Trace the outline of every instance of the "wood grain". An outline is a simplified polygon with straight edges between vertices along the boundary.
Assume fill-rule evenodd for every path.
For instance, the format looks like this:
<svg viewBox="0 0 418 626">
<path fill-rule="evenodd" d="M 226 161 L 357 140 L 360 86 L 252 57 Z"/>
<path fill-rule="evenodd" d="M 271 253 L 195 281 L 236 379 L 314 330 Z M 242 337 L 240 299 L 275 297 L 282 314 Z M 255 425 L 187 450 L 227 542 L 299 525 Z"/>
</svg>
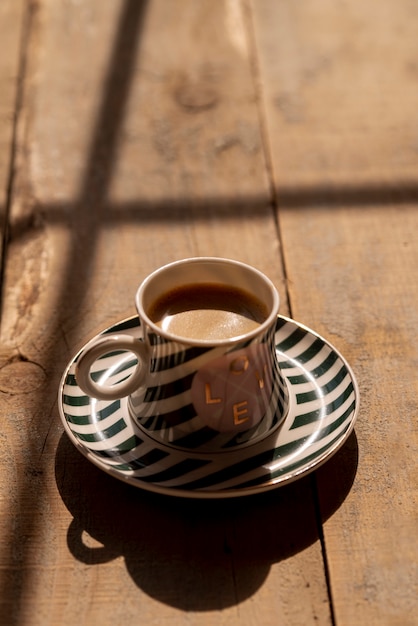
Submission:
<svg viewBox="0 0 418 626">
<path fill-rule="evenodd" d="M 1 55 L 0 60 L 0 252 L 1 264 L 3 257 L 3 245 L 6 232 L 10 185 L 12 176 L 11 166 L 13 161 L 14 141 L 14 126 L 16 110 L 19 105 L 19 74 L 21 61 L 20 50 L 23 25 L 23 1 L 14 2 L 6 0 L 0 5 L 0 34 L 3 50 L 8 52 Z"/>
<path fill-rule="evenodd" d="M 418 494 L 416 409 L 418 352 L 415 337 L 418 325 L 416 272 L 418 267 L 417 152 L 414 145 L 417 129 L 415 110 L 418 100 L 418 83 L 414 78 L 417 44 L 414 28 L 418 11 L 411 2 L 334 3 L 326 1 L 301 3 L 264 1 L 252 3 L 268 141 L 272 161 L 292 314 L 330 339 L 350 361 L 358 377 L 362 395 L 361 412 L 356 430 L 359 460 L 353 488 L 341 507 L 324 525 L 324 537 L 336 624 L 411 625 L 416 621 L 418 590 L 417 556 Z M 316 474 L 323 512 L 327 507 L 330 475 L 328 465 Z"/>
<path fill-rule="evenodd" d="M 142 624 L 214 624 L 272 624 L 332 623 L 311 478 L 261 498 L 229 503 L 202 503 L 160 498 L 131 489 L 110 479 L 84 460 L 66 438 L 58 418 L 56 395 L 61 374 L 70 357 L 96 332 L 134 312 L 133 297 L 138 283 L 153 269 L 176 258 L 209 254 L 243 259 L 265 271 L 285 294 L 279 239 L 273 212 L 245 19 L 240 2 L 182 1 L 57 3 L 51 0 L 30 3 L 30 30 L 25 49 L 27 64 L 19 126 L 3 296 L 1 393 L 2 411 L 7 417 L 2 435 L 1 624 L 25 626 L 112 624 L 140 620 Z M 338 498 L 329 505 L 333 511 L 340 503 Z M 348 477 L 344 487 L 347 494 L 352 480 Z M 289 311 L 284 297 L 282 312 Z"/>
</svg>

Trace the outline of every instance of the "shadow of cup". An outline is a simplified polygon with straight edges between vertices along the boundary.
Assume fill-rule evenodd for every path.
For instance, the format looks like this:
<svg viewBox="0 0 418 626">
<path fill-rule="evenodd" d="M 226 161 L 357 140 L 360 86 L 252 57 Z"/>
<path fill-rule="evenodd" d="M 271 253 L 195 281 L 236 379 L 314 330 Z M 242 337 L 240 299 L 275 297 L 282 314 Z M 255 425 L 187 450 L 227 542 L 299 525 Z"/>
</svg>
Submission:
<svg viewBox="0 0 418 626">
<path fill-rule="evenodd" d="M 356 473 L 358 453 L 354 432 L 340 451 L 315 473 L 291 484 L 262 494 L 240 498 L 216 500 L 185 499 L 146 492 L 115 480 L 88 462 L 72 445 L 64 434 L 61 439 L 56 454 L 56 482 L 63 501 L 73 517 L 67 536 L 69 550 L 78 561 L 91 565 L 105 563 L 123 555 L 128 573 L 139 588 L 153 598 L 184 611 L 217 610 L 240 603 L 255 593 L 265 581 L 272 565 L 301 551 L 318 540 L 318 525 L 333 514 L 343 502 L 350 490 Z"/>
</svg>

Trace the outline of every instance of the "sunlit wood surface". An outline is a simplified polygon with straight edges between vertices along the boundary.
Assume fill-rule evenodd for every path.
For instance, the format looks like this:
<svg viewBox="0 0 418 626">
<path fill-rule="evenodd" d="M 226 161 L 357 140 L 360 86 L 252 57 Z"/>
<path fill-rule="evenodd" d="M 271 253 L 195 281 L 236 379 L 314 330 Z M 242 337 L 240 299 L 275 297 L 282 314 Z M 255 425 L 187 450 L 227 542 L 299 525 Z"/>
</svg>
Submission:
<svg viewBox="0 0 418 626">
<path fill-rule="evenodd" d="M 418 616 L 418 211 L 418 5 L 411 0 L 334 2 L 330 0 L 85 0 L 1 0 L 0 11 L 0 219 L 2 234 L 0 389 L 0 624 L 6 626 L 81 626 L 125 624 L 159 625 L 414 626 Z M 63 433 L 56 400 L 60 378 L 70 358 L 97 332 L 134 313 L 134 290 L 150 271 L 171 260 L 200 255 L 226 256 L 248 262 L 271 276 L 282 296 L 281 312 L 319 332 L 344 354 L 358 378 L 362 404 L 355 431 L 342 449 L 318 471 L 293 484 L 262 495 L 231 501 L 189 501 L 146 493 L 114 480 L 86 461 Z"/>
</svg>

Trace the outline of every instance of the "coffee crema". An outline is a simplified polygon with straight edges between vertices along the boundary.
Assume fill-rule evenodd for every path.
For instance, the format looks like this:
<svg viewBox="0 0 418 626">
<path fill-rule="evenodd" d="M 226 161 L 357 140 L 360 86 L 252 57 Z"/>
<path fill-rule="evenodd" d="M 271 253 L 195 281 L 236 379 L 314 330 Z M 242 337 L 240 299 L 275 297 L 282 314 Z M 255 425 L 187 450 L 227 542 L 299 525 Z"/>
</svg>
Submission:
<svg viewBox="0 0 418 626">
<path fill-rule="evenodd" d="M 184 339 L 216 341 L 232 339 L 244 335 L 260 326 L 267 319 L 269 312 L 267 306 L 254 295 L 240 288 L 229 286 L 219 283 L 198 283 L 178 287 L 164 293 L 148 308 L 148 316 L 154 323 L 166 332 Z"/>
</svg>

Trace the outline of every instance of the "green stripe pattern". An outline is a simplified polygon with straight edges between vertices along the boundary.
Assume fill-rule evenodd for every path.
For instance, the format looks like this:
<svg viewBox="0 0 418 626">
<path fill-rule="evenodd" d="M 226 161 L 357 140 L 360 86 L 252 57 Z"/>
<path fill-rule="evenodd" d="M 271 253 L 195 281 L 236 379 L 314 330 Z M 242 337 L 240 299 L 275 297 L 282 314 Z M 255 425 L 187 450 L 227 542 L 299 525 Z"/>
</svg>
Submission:
<svg viewBox="0 0 418 626">
<path fill-rule="evenodd" d="M 150 436 L 130 418 L 126 399 L 119 401 L 99 401 L 86 397 L 77 385 L 74 377 L 75 359 L 70 365 L 63 379 L 60 400 L 61 415 L 68 434 L 75 445 L 94 463 L 112 475 L 133 485 L 157 492 L 194 497 L 219 497 L 244 495 L 266 490 L 291 481 L 311 471 L 327 459 L 344 443 L 352 429 L 358 412 L 359 400 L 357 384 L 351 369 L 339 353 L 325 340 L 296 322 L 283 317 L 278 317 L 275 338 L 279 364 L 288 386 L 290 399 L 290 407 L 287 419 L 261 441 L 236 449 L 209 453 L 196 448 L 184 449 L 167 445 Z M 131 355 L 124 352 L 107 356 L 95 365 L 97 378 L 104 376 L 112 384 L 127 376 L 135 365 Z M 121 331 L 139 336 L 140 331 L 138 319 L 133 318 L 121 324 Z M 116 327 L 104 332 L 120 330 Z"/>
</svg>

